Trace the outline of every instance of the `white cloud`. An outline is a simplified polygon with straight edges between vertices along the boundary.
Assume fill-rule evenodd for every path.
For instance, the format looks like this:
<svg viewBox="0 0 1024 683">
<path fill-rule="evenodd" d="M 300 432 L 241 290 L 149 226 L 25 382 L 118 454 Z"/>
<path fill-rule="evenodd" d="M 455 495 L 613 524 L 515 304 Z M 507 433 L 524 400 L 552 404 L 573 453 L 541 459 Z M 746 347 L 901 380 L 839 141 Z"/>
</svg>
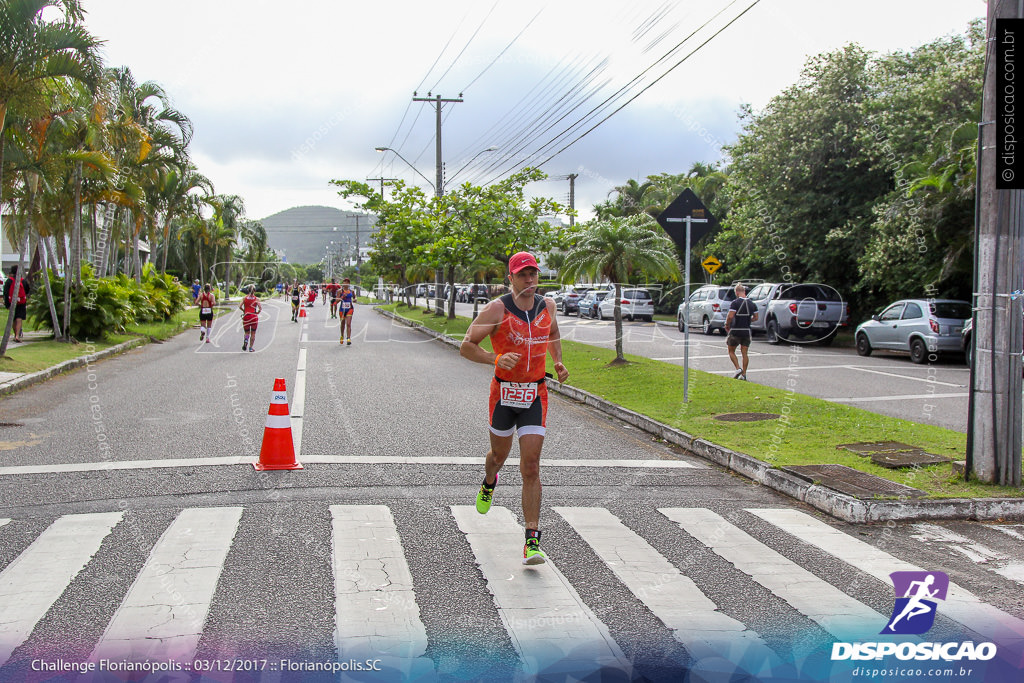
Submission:
<svg viewBox="0 0 1024 683">
<path fill-rule="evenodd" d="M 434 178 L 434 108 L 410 100 L 415 89 L 454 98 L 464 89 L 464 103 L 446 106 L 443 141 L 449 174 L 490 144 L 504 144 L 500 154 L 518 155 L 508 136 L 541 119 L 552 129 L 521 147 L 531 153 L 676 44 L 728 0 L 666 3 L 656 0 L 614 5 L 608 12 L 581 0 L 546 3 L 452 1 L 440 3 L 298 0 L 285 4 L 263 0 L 178 0 L 172 3 L 131 0 L 84 0 L 87 27 L 103 40 L 109 65 L 128 65 L 139 80 L 155 80 L 171 92 L 175 105 L 195 122 L 194 157 L 219 192 L 243 195 L 250 218 L 262 217 L 296 205 L 346 206 L 327 182 L 332 178 L 400 177 L 414 183 L 421 178 L 393 155 L 374 153 L 374 146 L 393 145 L 426 177 Z M 616 184 L 653 173 L 686 171 L 693 162 L 718 160 L 718 143 L 735 137 L 739 103 L 762 104 L 796 80 L 807 57 L 854 42 L 880 52 L 911 48 L 966 28 L 969 19 L 985 15 L 985 0 L 863 0 L 857 4 L 831 0 L 765 0 L 630 105 L 544 167 L 552 176 L 587 170 L 577 181 L 577 206 L 584 214 Z M 574 77 L 559 70 L 575 64 L 575 75 L 584 73 L 606 58 L 605 69 L 582 88 L 608 78 L 614 86 L 560 122 L 543 114 Z M 547 182 L 537 190 L 564 200 L 569 184 Z M 539 10 L 541 14 L 497 63 L 489 65 Z M 690 43 L 693 47 L 725 22 L 721 18 Z M 750 2 L 741 0 L 722 15 L 730 18 Z M 650 72 L 660 74 L 690 48 Z M 491 163 L 500 156 L 486 153 L 476 161 Z M 543 88 L 562 73 L 561 87 Z M 450 44 L 435 68 L 430 68 L 450 38 Z M 485 180 L 469 173 L 454 180 Z M 467 42 L 469 47 L 442 77 Z"/>
</svg>

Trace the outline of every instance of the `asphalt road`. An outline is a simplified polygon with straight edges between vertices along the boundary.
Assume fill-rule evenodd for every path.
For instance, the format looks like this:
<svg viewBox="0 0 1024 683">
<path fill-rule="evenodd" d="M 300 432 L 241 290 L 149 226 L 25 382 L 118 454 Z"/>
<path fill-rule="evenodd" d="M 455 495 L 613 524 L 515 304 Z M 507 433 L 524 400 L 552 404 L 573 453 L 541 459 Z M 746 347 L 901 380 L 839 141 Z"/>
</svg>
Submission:
<svg viewBox="0 0 1024 683">
<path fill-rule="evenodd" d="M 147 661 L 180 664 L 179 680 L 196 680 L 195 668 L 218 667 L 207 681 L 396 680 L 681 680 L 688 670 L 705 681 L 748 670 L 758 680 L 847 680 L 860 661 L 831 661 L 834 643 L 878 640 L 995 642 L 999 654 L 989 662 L 910 662 L 939 672 L 935 680 L 1009 680 L 1024 668 L 1024 524 L 959 522 L 858 526 L 832 521 L 793 500 L 721 471 L 583 406 L 552 396 L 544 458 L 543 545 L 552 562 L 537 568 L 521 567 L 520 481 L 513 462 L 505 468 L 489 515 L 472 511 L 487 441 L 484 405 L 491 368 L 462 360 L 453 349 L 359 307 L 352 346 L 338 344 L 338 324 L 318 305 L 304 324 L 291 322 L 283 302 L 267 303 L 255 353 L 242 353 L 237 313 L 215 323 L 215 343 L 201 345 L 193 332 L 104 361 L 0 400 L 0 627 L 0 682 L 77 680 L 57 663 Z M 935 625 L 918 636 L 881 636 L 898 597 L 888 574 L 898 569 L 947 574 L 952 585 L 946 600 L 937 600 Z M 258 472 L 254 469 L 275 377 L 286 378 L 301 471 Z M 363 661 L 377 662 L 382 671 L 352 672 Z M 568 324 L 580 335 L 599 326 Z M 906 665 L 892 657 L 870 665 Z M 334 675 L 302 669 L 340 668 Z"/>
</svg>

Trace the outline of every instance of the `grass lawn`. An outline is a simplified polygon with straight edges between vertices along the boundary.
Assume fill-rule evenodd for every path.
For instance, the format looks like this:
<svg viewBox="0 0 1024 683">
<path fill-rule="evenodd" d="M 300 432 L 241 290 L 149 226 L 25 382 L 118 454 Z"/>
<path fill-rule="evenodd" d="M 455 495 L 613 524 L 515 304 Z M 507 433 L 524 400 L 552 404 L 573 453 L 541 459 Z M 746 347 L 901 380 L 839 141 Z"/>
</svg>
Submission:
<svg viewBox="0 0 1024 683">
<path fill-rule="evenodd" d="M 616 357 L 613 350 L 567 341 L 562 344 L 564 361 L 571 373 L 569 384 L 698 437 L 779 466 L 835 463 L 843 465 L 926 491 L 930 497 L 1023 497 L 1023 489 L 993 486 L 954 477 L 949 464 L 901 470 L 886 469 L 838 446 L 842 444 L 893 440 L 909 444 L 955 459 L 963 459 L 966 436 L 956 431 L 906 421 L 772 387 L 732 379 L 691 369 L 689 375 L 690 402 L 682 402 L 683 367 L 627 354 L 628 365 L 611 367 L 607 364 Z M 424 309 L 392 305 L 381 307 L 460 339 L 471 322 L 465 318 L 450 320 L 425 313 Z M 783 418 L 752 422 L 726 422 L 715 419 L 716 414 L 754 412 L 778 414 Z"/>
<path fill-rule="evenodd" d="M 197 315 L 194 308 L 177 313 L 169 321 L 129 325 L 124 333 L 109 335 L 102 340 L 92 340 L 88 343 L 83 342 L 71 344 L 49 340 L 32 341 L 16 348 L 8 348 L 6 357 L 0 358 L 0 372 L 30 373 L 39 371 L 68 360 L 97 352 L 140 336 L 164 341 L 197 323 Z M 233 309 L 217 308 L 214 316 L 223 315 Z"/>
</svg>

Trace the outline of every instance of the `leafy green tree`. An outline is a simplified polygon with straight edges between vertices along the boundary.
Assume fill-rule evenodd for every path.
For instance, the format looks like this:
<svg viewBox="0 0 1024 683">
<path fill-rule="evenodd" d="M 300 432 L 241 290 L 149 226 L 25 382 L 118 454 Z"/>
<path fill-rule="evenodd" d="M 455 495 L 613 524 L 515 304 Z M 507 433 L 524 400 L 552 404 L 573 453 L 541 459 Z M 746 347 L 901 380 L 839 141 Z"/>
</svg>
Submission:
<svg viewBox="0 0 1024 683">
<path fill-rule="evenodd" d="M 614 317 L 616 358 L 612 365 L 624 364 L 621 306 L 621 287 L 635 270 L 655 278 L 678 278 L 679 272 L 673 244 L 646 214 L 626 218 L 614 217 L 603 220 L 594 220 L 581 226 L 574 245 L 566 255 L 564 269 L 566 279 L 585 276 L 614 283 L 615 293 Z"/>
</svg>

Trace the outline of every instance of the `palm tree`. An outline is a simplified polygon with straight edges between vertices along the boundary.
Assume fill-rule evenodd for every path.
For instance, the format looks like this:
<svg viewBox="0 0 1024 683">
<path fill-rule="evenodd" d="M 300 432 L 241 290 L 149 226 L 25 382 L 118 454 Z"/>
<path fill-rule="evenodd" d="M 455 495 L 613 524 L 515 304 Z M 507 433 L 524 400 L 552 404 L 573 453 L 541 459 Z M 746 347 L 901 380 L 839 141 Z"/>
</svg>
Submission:
<svg viewBox="0 0 1024 683">
<path fill-rule="evenodd" d="M 671 241 L 657 230 L 657 225 L 645 214 L 625 218 L 612 217 L 605 220 L 595 220 L 584 224 L 575 244 L 565 256 L 563 279 L 571 280 L 583 276 L 589 276 L 596 281 L 614 282 L 615 292 L 614 320 L 616 358 L 610 365 L 624 365 L 621 305 L 621 286 L 637 270 L 651 277 L 678 279 L 679 271 L 675 250 Z"/>
<path fill-rule="evenodd" d="M 25 112 L 39 111 L 45 87 L 57 80 L 65 78 L 92 86 L 99 80 L 98 41 L 80 24 L 83 14 L 78 0 L 9 0 L 0 4 L 0 81 L 0 141 L 2 141 L 9 107 L 14 103 Z M 10 315 L 0 346 L 0 356 L 5 355 L 14 318 Z M 42 15 L 47 7 L 63 10 L 63 19 L 45 22 Z M 0 143 L 0 206 L 3 205 L 3 183 L 4 151 Z M 20 250 L 17 286 L 24 271 L 25 252 Z"/>
</svg>

